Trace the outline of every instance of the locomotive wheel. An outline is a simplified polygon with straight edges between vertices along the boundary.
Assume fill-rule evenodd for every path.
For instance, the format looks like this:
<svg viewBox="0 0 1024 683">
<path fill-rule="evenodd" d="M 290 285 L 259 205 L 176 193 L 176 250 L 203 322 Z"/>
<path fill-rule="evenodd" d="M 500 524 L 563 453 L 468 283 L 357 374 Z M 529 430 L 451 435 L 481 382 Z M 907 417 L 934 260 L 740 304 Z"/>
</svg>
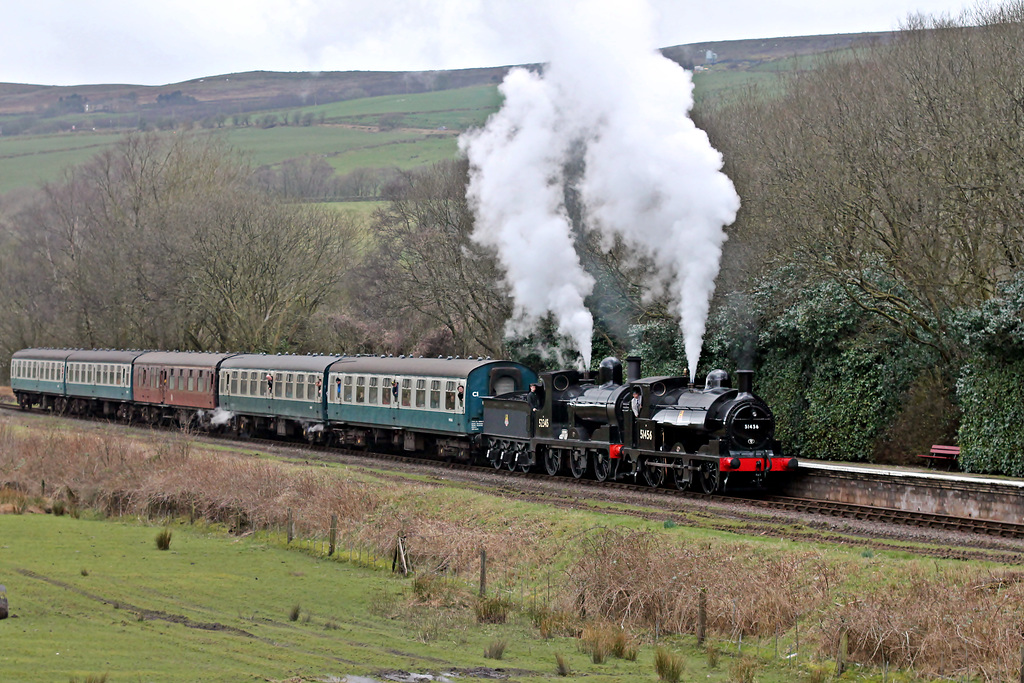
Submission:
<svg viewBox="0 0 1024 683">
<path fill-rule="evenodd" d="M 574 478 L 579 479 L 585 474 L 587 465 L 587 454 L 585 450 L 581 449 L 573 449 L 570 454 L 569 459 L 570 470 Z"/>
<path fill-rule="evenodd" d="M 706 494 L 712 494 L 718 489 L 718 479 L 714 464 L 710 463 L 702 463 L 697 473 L 697 477 L 701 490 Z"/>
<path fill-rule="evenodd" d="M 686 490 L 691 485 L 691 470 L 680 467 L 676 467 L 673 471 L 673 478 L 675 485 L 678 490 Z M 681 443 L 675 443 L 670 451 L 676 453 L 682 453 L 685 449 Z"/>
<path fill-rule="evenodd" d="M 643 472 L 644 480 L 650 487 L 657 488 L 664 482 L 666 472 L 666 468 L 658 466 L 652 467 L 647 464 L 650 463 L 665 464 L 666 461 L 664 457 L 654 456 L 645 459 L 643 463 Z"/>
<path fill-rule="evenodd" d="M 611 472 L 611 459 L 608 453 L 601 450 L 592 450 L 593 458 L 594 477 L 598 482 L 603 482 L 607 480 Z"/>
<path fill-rule="evenodd" d="M 562 454 L 559 449 L 551 448 L 545 448 L 543 454 L 543 460 L 546 471 L 548 475 L 554 476 L 558 474 L 561 468 L 562 462 Z"/>
<path fill-rule="evenodd" d="M 56 399 L 54 412 L 58 415 L 64 415 L 67 411 L 68 405 L 68 401 L 66 397 L 59 397 Z"/>
</svg>

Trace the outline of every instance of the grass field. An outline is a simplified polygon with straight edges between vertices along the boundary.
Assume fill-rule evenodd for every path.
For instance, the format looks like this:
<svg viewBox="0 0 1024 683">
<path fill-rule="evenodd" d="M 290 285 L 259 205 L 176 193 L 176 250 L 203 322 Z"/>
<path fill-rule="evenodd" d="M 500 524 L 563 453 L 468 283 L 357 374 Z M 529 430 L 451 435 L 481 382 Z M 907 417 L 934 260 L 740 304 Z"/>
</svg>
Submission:
<svg viewBox="0 0 1024 683">
<path fill-rule="evenodd" d="M 206 444 L 171 434 L 22 414 L 0 416 L 0 509 L 0 573 L 14 617 L 0 622 L 0 667 L 4 680 L 27 681 L 148 681 L 331 680 L 397 669 L 427 673 L 501 666 L 519 681 L 555 678 L 556 654 L 567 660 L 577 679 L 596 683 L 653 680 L 657 646 L 683 661 L 684 680 L 759 681 L 827 680 L 842 633 L 849 635 L 850 662 L 858 663 L 841 680 L 879 681 L 882 662 L 889 662 L 888 680 L 910 680 L 892 673 L 911 664 L 924 674 L 953 677 L 984 670 L 997 678 L 1015 675 L 1019 648 L 1013 639 L 1024 605 L 1022 576 L 981 551 L 972 562 L 919 557 L 929 546 L 898 541 L 866 544 L 856 536 L 696 507 L 668 513 L 656 497 L 648 503 L 604 503 L 534 496 L 511 485 L 497 489 L 445 477 L 310 460 L 310 453 L 290 462 L 229 441 Z M 695 645 L 698 587 L 706 590 L 709 647 Z M 391 572 L 391 553 L 401 535 L 415 571 L 410 579 Z M 488 551 L 488 601 L 476 599 L 480 548 Z M 339 552 L 328 558 L 330 515 L 337 515 Z M 157 550 L 156 535 L 164 528 L 173 531 L 169 551 Z M 505 643 L 500 661 L 483 654 Z M 286 542 L 285 521 L 292 522 L 296 539 Z M 611 655 L 619 638 L 621 657 Z"/>
</svg>

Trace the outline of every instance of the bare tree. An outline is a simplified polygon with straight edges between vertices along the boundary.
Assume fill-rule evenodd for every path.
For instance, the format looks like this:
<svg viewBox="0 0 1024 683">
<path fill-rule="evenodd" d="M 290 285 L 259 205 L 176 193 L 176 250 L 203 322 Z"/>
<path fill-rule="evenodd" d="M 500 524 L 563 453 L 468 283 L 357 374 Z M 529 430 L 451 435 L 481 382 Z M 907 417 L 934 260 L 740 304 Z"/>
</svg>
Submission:
<svg viewBox="0 0 1024 683">
<path fill-rule="evenodd" d="M 734 231 L 735 242 L 759 246 L 758 255 L 770 266 L 795 260 L 841 284 L 860 305 L 889 320 L 915 341 L 934 347 L 948 359 L 955 353 L 947 327 L 948 311 L 991 298 L 999 282 L 1021 267 L 1024 251 L 1024 138 L 1020 134 L 1024 109 L 1024 5 L 1018 0 L 998 10 L 977 11 L 954 22 L 912 18 L 891 42 L 831 57 L 821 68 L 801 74 L 779 97 L 752 98 L 743 104 L 715 114 L 715 137 L 723 146 L 745 203 Z"/>
<path fill-rule="evenodd" d="M 375 215 L 376 246 L 366 261 L 362 276 L 366 291 L 373 292 L 365 314 L 370 316 L 384 314 L 394 327 L 421 326 L 419 337 L 436 337 L 428 352 L 444 352 L 444 336 L 450 336 L 450 354 L 484 353 L 494 356 L 500 355 L 505 322 L 511 313 L 511 306 L 500 280 L 500 273 L 494 256 L 469 239 L 474 222 L 465 197 L 467 166 L 464 161 L 435 164 L 426 172 L 401 174 L 389 190 L 391 203 Z M 441 327 L 448 332 L 440 337 L 431 328 Z"/>
</svg>

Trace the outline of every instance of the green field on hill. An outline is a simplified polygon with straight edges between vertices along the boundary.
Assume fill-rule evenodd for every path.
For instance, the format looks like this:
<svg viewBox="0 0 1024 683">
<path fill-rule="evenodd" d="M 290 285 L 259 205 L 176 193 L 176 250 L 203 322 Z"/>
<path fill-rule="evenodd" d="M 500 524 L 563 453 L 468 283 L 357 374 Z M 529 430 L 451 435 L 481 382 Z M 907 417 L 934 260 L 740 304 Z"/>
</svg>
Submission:
<svg viewBox="0 0 1024 683">
<path fill-rule="evenodd" d="M 202 129 L 194 122 L 196 132 L 224 135 L 233 147 L 248 155 L 258 165 L 272 165 L 308 154 L 322 155 L 340 175 L 361 168 L 393 168 L 410 169 L 457 156 L 457 134 L 471 127 L 483 125 L 501 103 L 496 85 L 481 85 L 450 90 L 360 98 L 312 106 L 293 107 L 244 113 L 250 125 L 235 126 L 235 115 L 223 117 L 222 128 Z M 84 162 L 119 139 L 123 133 L 91 130 L 91 126 L 132 120 L 132 114 L 75 114 L 78 130 L 61 134 L 0 136 L 0 194 L 59 179 L 66 168 Z M 768 57 L 717 64 L 694 75 L 695 99 L 720 98 L 726 100 L 746 95 L 752 86 L 769 95 L 779 89 L 781 75 L 813 66 L 817 58 L 813 55 L 791 56 L 783 51 Z M 295 116 L 306 117 L 312 125 L 295 125 Z M 278 82 L 289 74 L 267 74 Z M 309 77 L 295 73 L 296 83 Z M 277 118 L 272 127 L 263 119 Z"/>
</svg>

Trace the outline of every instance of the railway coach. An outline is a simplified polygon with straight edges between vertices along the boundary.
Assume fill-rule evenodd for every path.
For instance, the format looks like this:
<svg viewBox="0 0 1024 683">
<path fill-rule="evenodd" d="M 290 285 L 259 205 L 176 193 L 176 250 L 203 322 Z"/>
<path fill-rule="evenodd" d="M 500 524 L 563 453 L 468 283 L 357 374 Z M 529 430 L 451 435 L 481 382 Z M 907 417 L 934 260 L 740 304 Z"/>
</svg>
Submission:
<svg viewBox="0 0 1024 683">
<path fill-rule="evenodd" d="M 327 367 L 341 356 L 240 354 L 222 360 L 219 371 L 219 407 L 228 413 L 229 427 L 240 435 L 265 434 L 287 437 L 303 436 L 312 441 L 322 441 L 324 418 L 324 380 Z"/>
<path fill-rule="evenodd" d="M 366 356 L 355 356 L 337 359 L 327 370 L 326 426 L 333 440 L 341 444 L 358 446 L 383 445 L 445 458 L 469 460 L 478 444 L 483 425 L 483 397 L 523 390 L 537 379 L 536 373 L 516 362 L 486 358 L 429 358 Z"/>
</svg>

